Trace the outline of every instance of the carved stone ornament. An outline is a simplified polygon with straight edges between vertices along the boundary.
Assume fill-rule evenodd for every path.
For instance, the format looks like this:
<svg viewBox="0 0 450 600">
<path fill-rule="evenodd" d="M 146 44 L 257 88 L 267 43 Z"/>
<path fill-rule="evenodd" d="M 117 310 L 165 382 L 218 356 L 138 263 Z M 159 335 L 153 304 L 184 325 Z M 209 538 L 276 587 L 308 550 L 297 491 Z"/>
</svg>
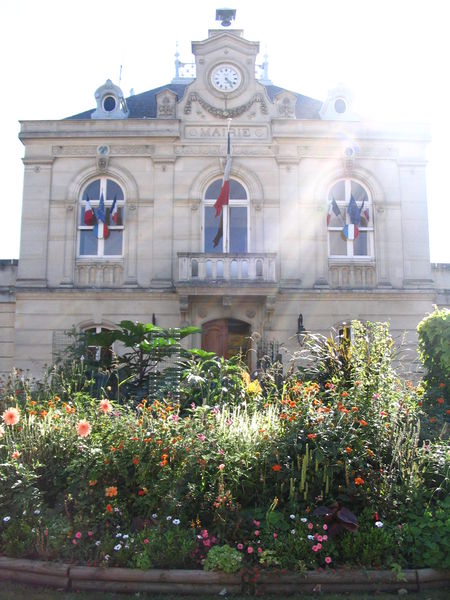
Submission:
<svg viewBox="0 0 450 600">
<path fill-rule="evenodd" d="M 221 109 L 214 106 L 205 101 L 198 93 L 192 93 L 188 96 L 184 111 L 187 114 L 191 114 L 193 102 L 197 102 L 208 112 L 214 116 L 225 119 L 228 118 L 234 118 L 243 114 L 249 110 L 253 104 L 258 103 L 260 104 L 260 109 L 262 114 L 268 114 L 268 107 L 262 94 L 257 93 L 246 103 L 237 107 L 228 109 Z"/>
</svg>

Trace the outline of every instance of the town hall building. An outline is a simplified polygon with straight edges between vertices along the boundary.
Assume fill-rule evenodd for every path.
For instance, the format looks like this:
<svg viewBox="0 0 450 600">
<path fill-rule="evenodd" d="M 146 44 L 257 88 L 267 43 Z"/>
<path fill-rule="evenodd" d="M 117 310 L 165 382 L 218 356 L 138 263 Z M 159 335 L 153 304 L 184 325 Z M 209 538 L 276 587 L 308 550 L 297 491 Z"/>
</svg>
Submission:
<svg viewBox="0 0 450 600">
<path fill-rule="evenodd" d="M 178 60 L 174 79 L 167 85 L 125 98 L 120 88 L 109 80 L 97 89 L 92 109 L 58 121 L 21 121 L 20 139 L 24 146 L 24 179 L 20 261 L 0 261 L 0 374 L 17 367 L 38 374 L 63 347 L 66 332 L 74 326 L 81 331 L 114 328 L 123 318 L 165 326 L 199 325 L 203 332 L 187 338 L 189 344 L 228 356 L 240 350 L 248 352 L 249 362 L 254 366 L 258 343 L 275 341 L 289 351 L 297 349 L 303 329 L 324 334 L 347 327 L 352 319 L 389 322 L 393 335 L 415 342 L 417 324 L 435 305 L 448 305 L 449 271 L 445 265 L 430 265 L 426 192 L 426 148 L 430 140 L 427 127 L 362 121 L 354 111 L 351 95 L 345 88 L 332 89 L 324 102 L 275 86 L 268 78 L 267 65 L 258 66 L 259 43 L 245 39 L 242 30 L 219 26 L 203 40 L 191 42 L 196 68 L 187 76 Z M 222 189 L 227 163 L 229 168 L 228 201 L 219 212 L 215 206 Z"/>
</svg>

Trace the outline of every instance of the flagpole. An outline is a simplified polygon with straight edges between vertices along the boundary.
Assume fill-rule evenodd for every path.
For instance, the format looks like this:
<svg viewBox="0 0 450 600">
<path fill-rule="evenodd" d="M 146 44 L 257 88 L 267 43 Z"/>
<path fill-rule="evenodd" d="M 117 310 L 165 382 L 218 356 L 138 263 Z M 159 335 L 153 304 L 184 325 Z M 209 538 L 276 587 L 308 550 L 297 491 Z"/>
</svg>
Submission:
<svg viewBox="0 0 450 600">
<path fill-rule="evenodd" d="M 223 231 L 224 235 L 224 252 L 229 254 L 229 226 L 230 228 L 229 217 L 230 214 L 229 209 L 229 199 L 227 203 L 223 208 L 226 212 L 224 220 L 223 219 L 224 225 Z M 227 135 L 227 157 L 230 156 L 231 158 L 230 137 L 230 129 L 232 118 L 228 118 Z"/>
</svg>

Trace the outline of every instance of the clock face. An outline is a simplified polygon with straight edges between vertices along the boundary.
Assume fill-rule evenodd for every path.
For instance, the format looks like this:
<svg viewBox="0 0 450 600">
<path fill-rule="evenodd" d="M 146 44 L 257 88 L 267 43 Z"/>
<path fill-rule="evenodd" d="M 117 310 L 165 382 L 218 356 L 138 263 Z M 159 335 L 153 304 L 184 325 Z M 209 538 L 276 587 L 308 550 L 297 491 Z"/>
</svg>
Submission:
<svg viewBox="0 0 450 600">
<path fill-rule="evenodd" d="M 230 65 L 221 65 L 213 70 L 211 77 L 211 81 L 213 86 L 219 91 L 225 92 L 229 92 L 233 91 L 237 89 L 241 83 L 241 75 L 239 71 L 234 67 Z"/>
</svg>

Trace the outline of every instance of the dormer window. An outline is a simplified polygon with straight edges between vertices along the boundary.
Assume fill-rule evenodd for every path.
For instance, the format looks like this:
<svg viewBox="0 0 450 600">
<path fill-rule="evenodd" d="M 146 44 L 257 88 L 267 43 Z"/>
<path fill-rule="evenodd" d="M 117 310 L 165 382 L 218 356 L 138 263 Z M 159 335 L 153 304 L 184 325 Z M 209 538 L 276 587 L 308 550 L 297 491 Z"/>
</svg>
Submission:
<svg viewBox="0 0 450 600">
<path fill-rule="evenodd" d="M 106 83 L 96 90 L 95 95 L 97 106 L 96 110 L 92 113 L 91 118 L 94 119 L 123 119 L 128 117 L 129 112 L 121 89 L 117 86 L 113 84 L 111 80 L 107 80 Z"/>
</svg>

